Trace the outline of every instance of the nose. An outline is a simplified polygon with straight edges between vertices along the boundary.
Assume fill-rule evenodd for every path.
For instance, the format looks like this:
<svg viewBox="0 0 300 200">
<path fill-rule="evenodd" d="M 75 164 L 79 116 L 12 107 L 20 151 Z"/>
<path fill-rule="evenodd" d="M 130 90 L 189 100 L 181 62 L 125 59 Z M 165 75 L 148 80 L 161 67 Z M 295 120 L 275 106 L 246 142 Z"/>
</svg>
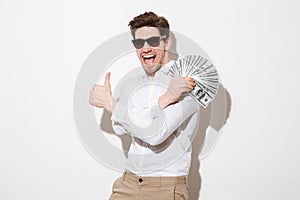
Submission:
<svg viewBox="0 0 300 200">
<path fill-rule="evenodd" d="M 145 41 L 143 48 L 142 49 L 143 53 L 147 53 L 151 51 L 151 46 L 146 42 Z"/>
<path fill-rule="evenodd" d="M 149 48 L 143 48 L 142 51 L 143 53 L 147 53 L 151 52 L 151 49 Z"/>
</svg>

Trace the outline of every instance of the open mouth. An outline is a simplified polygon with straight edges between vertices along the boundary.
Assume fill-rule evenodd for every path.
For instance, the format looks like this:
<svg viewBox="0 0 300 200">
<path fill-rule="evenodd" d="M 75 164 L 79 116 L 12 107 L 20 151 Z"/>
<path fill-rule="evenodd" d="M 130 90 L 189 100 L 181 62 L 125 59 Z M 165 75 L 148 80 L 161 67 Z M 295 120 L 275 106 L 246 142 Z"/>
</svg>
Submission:
<svg viewBox="0 0 300 200">
<path fill-rule="evenodd" d="M 144 63 L 148 65 L 149 64 L 155 63 L 154 62 L 156 56 L 154 55 L 144 55 L 143 58 Z"/>
</svg>

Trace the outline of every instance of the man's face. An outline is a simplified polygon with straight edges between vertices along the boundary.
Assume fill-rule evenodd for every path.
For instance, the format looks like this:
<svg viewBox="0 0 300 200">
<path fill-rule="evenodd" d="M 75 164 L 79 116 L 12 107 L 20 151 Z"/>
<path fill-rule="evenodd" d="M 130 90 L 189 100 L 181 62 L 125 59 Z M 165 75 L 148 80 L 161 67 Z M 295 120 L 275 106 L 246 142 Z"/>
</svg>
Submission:
<svg viewBox="0 0 300 200">
<path fill-rule="evenodd" d="M 159 41 L 159 45 L 156 47 L 154 47 L 148 44 L 148 42 L 145 42 L 143 47 L 139 49 L 136 49 L 136 52 L 139 59 L 145 71 L 148 76 L 153 77 L 158 70 L 159 70 L 161 66 L 169 62 L 169 58 L 166 50 L 168 49 L 169 44 L 169 39 L 167 39 L 165 43 L 161 38 L 160 32 L 159 32 L 158 28 L 154 27 L 141 27 L 136 30 L 135 35 L 135 40 L 139 39 L 143 39 L 145 40 L 152 37 L 160 37 Z"/>
</svg>

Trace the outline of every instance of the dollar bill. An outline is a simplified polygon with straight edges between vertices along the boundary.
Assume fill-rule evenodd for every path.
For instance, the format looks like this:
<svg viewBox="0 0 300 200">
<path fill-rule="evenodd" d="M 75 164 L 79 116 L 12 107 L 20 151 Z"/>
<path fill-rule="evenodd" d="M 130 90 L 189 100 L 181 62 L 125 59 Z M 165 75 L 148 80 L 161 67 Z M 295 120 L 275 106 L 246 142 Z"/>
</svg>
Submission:
<svg viewBox="0 0 300 200">
<path fill-rule="evenodd" d="M 195 81 L 196 85 L 193 90 L 189 93 L 196 101 L 205 108 L 212 102 L 217 93 L 219 84 L 219 80 L 217 72 L 216 67 L 205 58 L 199 55 L 188 55 L 183 58 L 181 58 L 174 62 L 170 67 L 170 72 L 175 76 L 188 77 L 192 77 Z"/>
</svg>

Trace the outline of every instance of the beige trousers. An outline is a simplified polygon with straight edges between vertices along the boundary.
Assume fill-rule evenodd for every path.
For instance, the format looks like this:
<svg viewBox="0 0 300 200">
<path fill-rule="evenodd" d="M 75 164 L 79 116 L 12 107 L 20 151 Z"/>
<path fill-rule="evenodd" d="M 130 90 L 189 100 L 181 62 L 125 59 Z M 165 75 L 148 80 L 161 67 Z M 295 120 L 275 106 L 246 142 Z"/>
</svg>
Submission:
<svg viewBox="0 0 300 200">
<path fill-rule="evenodd" d="M 109 200 L 188 200 L 188 193 L 187 178 L 186 176 L 170 177 L 140 177 L 133 174 L 129 172 L 124 172 L 123 175 L 114 182 L 111 195 Z"/>
</svg>

